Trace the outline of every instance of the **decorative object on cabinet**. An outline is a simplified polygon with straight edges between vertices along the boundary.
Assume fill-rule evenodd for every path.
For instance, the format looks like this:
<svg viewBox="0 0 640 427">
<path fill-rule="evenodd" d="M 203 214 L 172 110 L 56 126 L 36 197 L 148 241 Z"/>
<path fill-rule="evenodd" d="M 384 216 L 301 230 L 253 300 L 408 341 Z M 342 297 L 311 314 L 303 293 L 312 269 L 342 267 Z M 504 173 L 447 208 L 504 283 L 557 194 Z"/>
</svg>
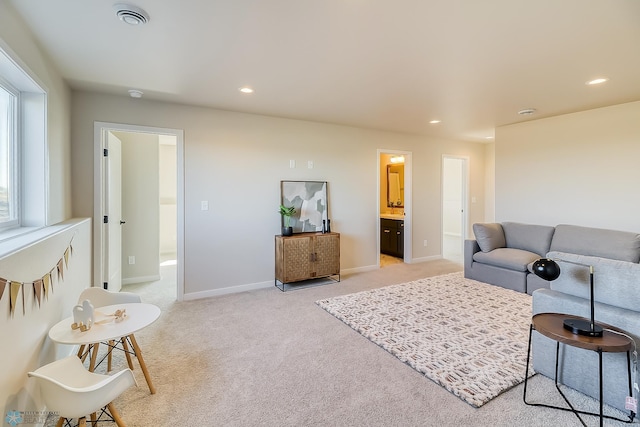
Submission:
<svg viewBox="0 0 640 427">
<path fill-rule="evenodd" d="M 292 236 L 275 236 L 275 286 L 284 292 L 287 284 L 311 279 L 326 278 L 336 282 L 340 282 L 340 234 L 329 232 L 319 233 L 298 233 Z"/>
<path fill-rule="evenodd" d="M 293 229 L 290 222 L 291 218 L 296 212 L 296 210 L 294 206 L 285 207 L 284 205 L 280 205 L 279 209 L 279 213 L 282 215 L 284 224 L 282 228 L 282 236 L 291 236 L 293 233 Z"/>
<path fill-rule="evenodd" d="M 327 192 L 327 181 L 281 181 L 281 205 L 286 208 L 291 207 L 295 207 L 295 213 L 290 217 L 293 233 L 314 232 L 322 232 L 322 221 L 328 219 Z M 284 226 L 284 215 L 283 217 L 283 228 Z"/>
</svg>

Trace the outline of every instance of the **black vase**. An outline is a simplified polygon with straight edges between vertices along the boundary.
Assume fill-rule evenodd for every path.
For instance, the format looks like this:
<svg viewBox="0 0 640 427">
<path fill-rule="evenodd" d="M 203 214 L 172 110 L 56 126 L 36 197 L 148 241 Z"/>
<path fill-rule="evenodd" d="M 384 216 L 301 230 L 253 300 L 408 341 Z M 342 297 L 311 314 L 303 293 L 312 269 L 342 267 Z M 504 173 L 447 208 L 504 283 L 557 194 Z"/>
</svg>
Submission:
<svg viewBox="0 0 640 427">
<path fill-rule="evenodd" d="M 282 236 L 291 236 L 293 233 L 293 227 L 289 226 L 290 227 L 282 227 L 281 233 L 282 231 Z"/>
</svg>

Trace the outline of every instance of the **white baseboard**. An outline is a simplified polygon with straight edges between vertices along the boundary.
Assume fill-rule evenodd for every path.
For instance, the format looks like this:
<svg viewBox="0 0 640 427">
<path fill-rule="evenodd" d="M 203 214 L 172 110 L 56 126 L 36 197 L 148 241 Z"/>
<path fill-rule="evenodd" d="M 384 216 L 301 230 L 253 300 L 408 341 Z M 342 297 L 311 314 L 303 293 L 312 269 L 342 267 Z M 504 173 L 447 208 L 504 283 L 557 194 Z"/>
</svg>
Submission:
<svg viewBox="0 0 640 427">
<path fill-rule="evenodd" d="M 162 279 L 160 275 L 154 275 L 152 276 L 142 276 L 124 279 L 121 280 L 122 285 L 134 284 L 139 283 L 158 281 Z"/>
<path fill-rule="evenodd" d="M 183 298 L 184 301 L 193 300 L 217 296 L 236 293 L 259 289 L 271 287 L 275 287 L 275 283 L 272 279 L 272 281 L 261 282 L 242 285 L 225 287 L 226 288 L 215 289 L 204 291 L 189 293 L 184 293 Z"/>
<path fill-rule="evenodd" d="M 379 267 L 375 265 L 360 267 L 359 267 L 341 270 L 341 275 L 347 275 L 366 272 L 369 271 L 377 270 Z"/>
<path fill-rule="evenodd" d="M 433 256 L 424 257 L 418 258 L 413 258 L 411 261 L 411 263 L 419 263 L 431 261 L 438 260 L 443 258 L 442 255 L 435 255 Z"/>
</svg>

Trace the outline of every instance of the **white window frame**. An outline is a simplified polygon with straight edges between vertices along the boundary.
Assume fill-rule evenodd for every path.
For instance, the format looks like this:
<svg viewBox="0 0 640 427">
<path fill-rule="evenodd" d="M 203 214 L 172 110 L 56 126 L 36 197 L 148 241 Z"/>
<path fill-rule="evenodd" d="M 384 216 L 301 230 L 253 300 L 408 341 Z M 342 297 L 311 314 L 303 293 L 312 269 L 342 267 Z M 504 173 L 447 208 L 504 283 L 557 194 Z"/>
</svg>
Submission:
<svg viewBox="0 0 640 427">
<path fill-rule="evenodd" d="M 19 144 L 20 136 L 20 91 L 0 76 L 0 87 L 11 95 L 15 96 L 15 101 L 12 110 L 9 139 L 8 169 L 10 174 L 9 181 L 9 209 L 13 214 L 11 219 L 4 222 L 0 222 L 0 232 L 19 227 L 21 214 L 20 203 L 21 185 L 20 178 L 20 148 Z"/>
<path fill-rule="evenodd" d="M 17 222 L 12 228 L 0 227 L 0 243 L 20 236 L 48 225 L 48 192 L 49 186 L 48 177 L 49 173 L 48 160 L 47 127 L 47 89 L 1 38 L 0 41 L 0 77 L 5 84 L 13 88 L 19 95 L 17 106 L 16 137 L 15 178 L 18 185 L 18 190 L 16 194 Z"/>
</svg>

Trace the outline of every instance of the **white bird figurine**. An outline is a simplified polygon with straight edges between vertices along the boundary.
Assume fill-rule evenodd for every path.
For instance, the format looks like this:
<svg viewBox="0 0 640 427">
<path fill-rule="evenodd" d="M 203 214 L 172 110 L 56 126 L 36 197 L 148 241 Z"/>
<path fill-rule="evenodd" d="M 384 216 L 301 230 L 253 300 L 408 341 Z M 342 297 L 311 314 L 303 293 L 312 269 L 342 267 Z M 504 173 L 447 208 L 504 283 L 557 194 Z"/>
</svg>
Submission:
<svg viewBox="0 0 640 427">
<path fill-rule="evenodd" d="M 90 301 L 91 300 L 85 300 L 80 304 L 74 306 L 73 310 L 74 324 L 72 325 L 72 329 L 80 328 L 83 331 L 90 329 L 93 323 L 94 319 L 94 308 Z"/>
</svg>

